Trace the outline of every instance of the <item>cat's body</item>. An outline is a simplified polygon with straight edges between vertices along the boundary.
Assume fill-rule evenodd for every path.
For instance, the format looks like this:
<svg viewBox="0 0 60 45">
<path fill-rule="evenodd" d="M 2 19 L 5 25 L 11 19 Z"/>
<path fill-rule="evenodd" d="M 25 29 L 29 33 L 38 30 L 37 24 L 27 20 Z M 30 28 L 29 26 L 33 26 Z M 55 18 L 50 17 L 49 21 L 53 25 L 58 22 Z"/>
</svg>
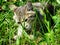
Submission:
<svg viewBox="0 0 60 45">
<path fill-rule="evenodd" d="M 26 30 L 31 30 L 31 25 L 33 24 L 31 24 L 35 17 L 33 16 L 35 16 L 35 12 L 33 10 L 32 3 L 30 2 L 28 3 L 27 4 L 23 6 L 17 7 L 14 9 L 14 14 L 13 18 L 16 22 L 17 24 L 18 22 L 18 28 L 17 35 L 13 38 L 17 38 L 17 36 L 21 37 L 22 35 L 23 29 L 23 25 Z"/>
<path fill-rule="evenodd" d="M 44 33 L 44 32 L 47 32 L 47 29 L 43 21 L 43 16 L 40 14 L 39 10 L 37 9 L 37 11 L 35 12 L 33 9 L 33 7 L 31 2 L 27 2 L 27 4 L 23 6 L 17 7 L 14 9 L 14 15 L 13 18 L 16 22 L 18 24 L 18 31 L 17 31 L 17 35 L 15 36 L 14 39 L 15 37 L 21 37 L 23 32 L 23 28 L 25 28 L 26 29 L 26 31 L 29 31 L 29 32 L 32 31 L 33 29 L 32 29 L 33 24 L 32 23 L 35 21 L 36 18 L 36 14 L 37 14 L 38 17 L 40 19 L 36 21 L 36 23 L 34 25 L 36 25 L 35 29 L 36 28 L 36 30 L 39 30 L 41 32 Z M 42 9 L 45 9 L 42 7 Z M 39 5 L 38 7 L 41 6 Z M 40 25 L 39 23 L 41 23 Z M 36 12 L 38 12 L 36 13 Z M 40 21 L 42 21 L 40 22 Z M 27 32 L 28 33 L 28 32 Z"/>
</svg>

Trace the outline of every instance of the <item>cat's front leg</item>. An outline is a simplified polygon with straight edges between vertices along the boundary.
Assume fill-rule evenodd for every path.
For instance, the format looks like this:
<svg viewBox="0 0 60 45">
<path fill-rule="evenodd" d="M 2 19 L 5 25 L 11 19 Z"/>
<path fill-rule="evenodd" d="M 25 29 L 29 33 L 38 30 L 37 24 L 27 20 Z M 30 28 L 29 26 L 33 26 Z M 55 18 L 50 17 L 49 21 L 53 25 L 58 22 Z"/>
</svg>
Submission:
<svg viewBox="0 0 60 45">
<path fill-rule="evenodd" d="M 21 25 L 19 25 L 17 29 L 17 35 L 14 36 L 15 41 L 16 39 L 22 37 L 22 35 L 23 29 Z"/>
</svg>

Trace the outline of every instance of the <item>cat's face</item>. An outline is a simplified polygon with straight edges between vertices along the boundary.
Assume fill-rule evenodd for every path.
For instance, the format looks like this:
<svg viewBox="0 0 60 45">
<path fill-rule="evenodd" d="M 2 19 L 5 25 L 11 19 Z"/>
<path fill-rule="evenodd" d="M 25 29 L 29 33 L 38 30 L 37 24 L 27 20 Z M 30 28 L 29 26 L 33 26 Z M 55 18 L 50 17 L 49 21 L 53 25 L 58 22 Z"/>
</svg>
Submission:
<svg viewBox="0 0 60 45">
<path fill-rule="evenodd" d="M 28 8 L 25 7 L 19 7 L 15 9 L 13 19 L 14 19 L 16 23 L 21 24 L 24 26 L 25 26 L 26 29 L 30 30 L 31 28 L 31 24 L 33 21 L 35 17 L 35 12 L 31 10 L 32 11 L 26 9 Z M 25 24 L 24 25 L 24 23 L 25 23 Z"/>
</svg>

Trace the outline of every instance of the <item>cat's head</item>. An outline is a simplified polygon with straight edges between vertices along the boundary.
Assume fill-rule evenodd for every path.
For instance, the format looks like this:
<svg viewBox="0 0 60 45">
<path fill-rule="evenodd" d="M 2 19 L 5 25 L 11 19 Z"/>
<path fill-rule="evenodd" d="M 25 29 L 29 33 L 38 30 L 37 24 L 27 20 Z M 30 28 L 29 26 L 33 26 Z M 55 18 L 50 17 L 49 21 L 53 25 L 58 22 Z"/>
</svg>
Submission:
<svg viewBox="0 0 60 45">
<path fill-rule="evenodd" d="M 28 31 L 31 27 L 31 24 L 33 21 L 35 17 L 35 12 L 32 10 L 27 10 L 27 7 L 25 6 L 20 6 L 22 7 L 18 7 L 14 10 L 14 14 L 13 19 L 14 19 L 16 23 L 24 25 L 27 30 L 28 28 Z M 24 24 L 25 22 L 25 25 Z"/>
</svg>

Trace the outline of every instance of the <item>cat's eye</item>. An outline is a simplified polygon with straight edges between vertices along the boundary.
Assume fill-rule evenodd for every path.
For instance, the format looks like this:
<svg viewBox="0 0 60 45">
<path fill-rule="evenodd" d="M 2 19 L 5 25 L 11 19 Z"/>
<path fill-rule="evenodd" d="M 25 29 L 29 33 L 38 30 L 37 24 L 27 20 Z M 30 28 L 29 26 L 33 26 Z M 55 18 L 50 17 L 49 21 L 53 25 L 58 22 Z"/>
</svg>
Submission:
<svg viewBox="0 0 60 45">
<path fill-rule="evenodd" d="M 28 19 L 25 19 L 26 22 Z"/>
<path fill-rule="evenodd" d="M 21 22 L 18 22 L 18 24 L 21 24 Z"/>
<path fill-rule="evenodd" d="M 25 22 L 29 19 L 25 19 L 21 22 Z"/>
</svg>

